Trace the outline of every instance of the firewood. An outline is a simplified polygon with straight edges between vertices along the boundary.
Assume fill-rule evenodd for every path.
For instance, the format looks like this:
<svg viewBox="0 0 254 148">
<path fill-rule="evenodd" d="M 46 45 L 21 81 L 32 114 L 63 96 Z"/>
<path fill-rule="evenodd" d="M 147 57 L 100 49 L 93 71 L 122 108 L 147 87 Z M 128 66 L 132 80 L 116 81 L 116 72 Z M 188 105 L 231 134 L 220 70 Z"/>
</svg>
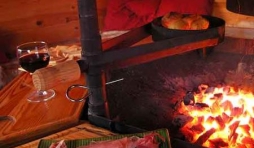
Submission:
<svg viewBox="0 0 254 148">
<path fill-rule="evenodd" d="M 238 117 L 242 115 L 244 110 L 244 107 L 234 107 L 231 111 L 231 115 L 230 116 L 234 117 Z"/>
<path fill-rule="evenodd" d="M 236 133 L 235 132 L 229 141 L 231 142 L 229 143 L 236 144 L 237 138 L 238 138 L 238 134 Z"/>
<path fill-rule="evenodd" d="M 233 108 L 233 106 L 231 102 L 227 100 L 219 105 L 221 105 L 221 109 L 222 107 L 226 112 L 226 110 L 230 110 L 230 112 Z"/>
<path fill-rule="evenodd" d="M 241 144 L 242 143 L 246 144 L 250 144 L 254 145 L 254 139 L 250 137 L 246 137 L 242 138 Z"/>
<path fill-rule="evenodd" d="M 222 118 L 221 116 L 217 116 L 216 118 L 215 116 L 215 121 L 218 123 L 220 131 L 221 130 L 225 128 L 225 123 Z"/>
<path fill-rule="evenodd" d="M 192 142 L 193 142 L 194 138 L 193 140 L 194 137 L 193 136 L 195 133 L 191 130 L 187 128 L 182 128 L 181 127 L 180 132 L 183 133 L 187 141 Z"/>
<path fill-rule="evenodd" d="M 172 120 L 172 124 L 177 127 L 182 127 L 193 120 L 193 117 L 185 115 L 176 115 L 174 119 Z"/>
<path fill-rule="evenodd" d="M 230 130 L 230 134 L 229 134 L 228 138 L 230 141 L 232 137 L 235 133 L 235 132 L 239 125 L 240 121 L 235 121 L 234 123 L 229 126 Z"/>
<path fill-rule="evenodd" d="M 234 147 L 239 148 L 247 148 L 246 144 L 238 144 Z"/>
<path fill-rule="evenodd" d="M 210 108 L 212 113 L 214 114 L 218 113 L 221 109 L 220 103 L 221 105 L 220 100 L 216 100 L 212 105 L 211 108 Z"/>
<path fill-rule="evenodd" d="M 211 123 L 216 119 L 214 117 L 210 116 L 209 116 L 206 121 L 206 123 Z"/>
<path fill-rule="evenodd" d="M 191 130 L 195 133 L 200 134 L 206 129 L 200 124 L 196 125 L 195 125 L 190 128 L 190 130 Z"/>
<path fill-rule="evenodd" d="M 195 102 L 195 106 L 199 108 L 209 107 L 209 105 L 205 103 L 201 103 L 197 102 L 196 104 Z"/>
<path fill-rule="evenodd" d="M 215 87 L 208 87 L 205 92 L 205 94 L 213 93 L 215 89 Z"/>
<path fill-rule="evenodd" d="M 254 117 L 251 117 L 249 123 L 249 125 L 253 131 L 254 129 Z"/>
<path fill-rule="evenodd" d="M 230 86 L 226 86 L 223 88 L 223 92 L 226 94 L 228 94 L 230 92 L 231 88 Z"/>
<path fill-rule="evenodd" d="M 243 125 L 239 125 L 239 128 L 241 128 L 243 133 L 247 135 L 247 136 L 251 136 L 250 131 L 250 126 L 247 124 Z"/>
<path fill-rule="evenodd" d="M 203 93 L 205 93 L 205 92 L 207 89 L 208 87 L 209 89 L 208 85 L 202 84 L 198 86 L 199 91 Z"/>
<path fill-rule="evenodd" d="M 214 93 L 214 98 L 216 98 L 218 100 L 222 100 L 223 98 L 223 94 L 221 93 L 216 93 L 215 95 Z"/>
<path fill-rule="evenodd" d="M 224 147 L 228 147 L 229 146 L 227 142 L 223 141 L 224 140 L 220 138 L 216 138 L 216 139 L 209 140 L 209 141 L 211 145 L 211 147 L 219 148 Z"/>
<path fill-rule="evenodd" d="M 198 124 L 199 123 L 205 122 L 204 121 L 204 116 L 201 116 L 197 117 Z"/>
<path fill-rule="evenodd" d="M 194 105 L 195 104 L 195 100 L 194 95 L 192 92 L 187 92 L 187 94 L 185 95 L 183 99 L 184 105 Z"/>
<path fill-rule="evenodd" d="M 217 131 L 213 128 L 211 128 L 211 129 L 207 131 L 203 134 L 196 140 L 195 144 L 199 145 L 203 145 L 209 138 L 212 134 L 216 132 Z"/>
<path fill-rule="evenodd" d="M 228 123 L 234 118 L 227 115 L 227 114 L 223 112 L 221 116 L 223 121 L 225 122 L 223 123 Z"/>
</svg>

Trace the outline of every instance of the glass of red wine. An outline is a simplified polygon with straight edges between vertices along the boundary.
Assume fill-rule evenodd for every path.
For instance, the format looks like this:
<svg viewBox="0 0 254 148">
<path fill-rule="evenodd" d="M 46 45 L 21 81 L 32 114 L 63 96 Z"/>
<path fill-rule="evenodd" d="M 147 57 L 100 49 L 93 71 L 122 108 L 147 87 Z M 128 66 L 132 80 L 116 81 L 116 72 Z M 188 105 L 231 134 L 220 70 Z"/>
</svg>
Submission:
<svg viewBox="0 0 254 148">
<path fill-rule="evenodd" d="M 47 43 L 42 41 L 36 41 L 34 42 L 30 42 L 22 44 L 18 46 L 17 47 L 17 57 L 19 61 L 20 66 L 25 70 L 30 73 L 32 73 L 38 69 L 43 68 L 48 66 L 50 59 Z M 49 90 L 37 90 L 31 93 L 28 97 L 28 101 L 33 102 L 39 102 L 46 101 L 54 97 L 55 95 L 55 91 L 51 89 Z"/>
</svg>

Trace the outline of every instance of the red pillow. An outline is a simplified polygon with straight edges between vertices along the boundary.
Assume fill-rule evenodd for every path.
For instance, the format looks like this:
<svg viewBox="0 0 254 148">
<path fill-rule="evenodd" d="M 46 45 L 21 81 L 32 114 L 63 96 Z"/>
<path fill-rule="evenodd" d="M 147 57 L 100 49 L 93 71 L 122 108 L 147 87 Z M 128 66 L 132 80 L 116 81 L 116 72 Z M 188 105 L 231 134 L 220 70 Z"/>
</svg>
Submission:
<svg viewBox="0 0 254 148">
<path fill-rule="evenodd" d="M 127 9 L 128 9 L 134 13 L 138 16 L 147 16 L 151 15 L 153 16 L 155 15 L 161 1 L 162 0 L 130 0 L 125 2 L 127 3 L 125 4 Z"/>
<path fill-rule="evenodd" d="M 156 13 L 156 10 L 159 6 L 160 0 L 109 0 L 107 8 L 107 10 L 104 22 L 104 26 L 103 31 L 114 30 L 127 30 L 141 26 L 147 24 L 147 22 L 151 22 L 154 18 Z"/>
<path fill-rule="evenodd" d="M 157 16 L 162 16 L 169 12 L 176 12 L 190 14 L 198 14 L 209 15 L 213 12 L 212 11 L 214 0 L 162 0 L 157 13 Z"/>
<path fill-rule="evenodd" d="M 116 30 L 128 30 L 139 27 L 151 22 L 152 20 L 169 12 L 189 13 L 194 14 L 200 14 L 209 15 L 212 13 L 212 9 L 214 0 L 109 0 L 106 15 L 104 21 L 104 26 L 103 31 Z"/>
</svg>

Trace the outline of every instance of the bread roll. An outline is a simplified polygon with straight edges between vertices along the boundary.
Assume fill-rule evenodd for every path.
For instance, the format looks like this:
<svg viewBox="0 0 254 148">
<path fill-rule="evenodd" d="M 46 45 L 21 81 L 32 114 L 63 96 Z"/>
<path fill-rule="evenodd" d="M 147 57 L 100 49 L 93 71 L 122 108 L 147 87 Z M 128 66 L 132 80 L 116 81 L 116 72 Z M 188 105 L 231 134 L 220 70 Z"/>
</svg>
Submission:
<svg viewBox="0 0 254 148">
<path fill-rule="evenodd" d="M 185 27 L 186 23 L 185 25 L 185 22 L 182 22 L 181 17 L 182 19 L 183 15 L 179 13 L 178 13 L 173 12 L 169 13 L 163 16 L 161 22 L 162 26 L 164 26 L 166 28 L 175 29 L 180 28 L 182 27 L 180 26 Z"/>
<path fill-rule="evenodd" d="M 208 20 L 207 20 L 204 18 L 200 18 L 198 19 L 193 21 L 190 27 L 191 30 L 198 30 L 207 29 L 209 27 L 209 23 Z"/>
<path fill-rule="evenodd" d="M 167 14 L 162 17 L 161 22 L 162 26 L 169 29 L 187 30 L 196 30 L 207 29 L 209 26 L 209 21 L 204 18 L 200 15 L 193 14 L 185 15 L 184 15 L 180 13 L 172 12 Z"/>
<path fill-rule="evenodd" d="M 191 15 L 187 15 L 182 18 L 184 22 L 185 20 L 186 24 L 187 22 L 190 27 L 192 23 L 192 22 L 202 17 L 199 15 L 193 14 L 189 14 Z"/>
</svg>

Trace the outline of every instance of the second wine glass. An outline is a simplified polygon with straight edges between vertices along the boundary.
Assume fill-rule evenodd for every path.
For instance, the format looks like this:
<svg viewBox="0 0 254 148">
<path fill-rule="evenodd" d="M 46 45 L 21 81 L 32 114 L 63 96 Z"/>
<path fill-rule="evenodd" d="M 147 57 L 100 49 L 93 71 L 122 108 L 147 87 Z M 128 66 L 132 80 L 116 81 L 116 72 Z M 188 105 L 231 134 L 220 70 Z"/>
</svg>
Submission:
<svg viewBox="0 0 254 148">
<path fill-rule="evenodd" d="M 22 44 L 18 46 L 17 47 L 17 55 L 19 62 L 20 66 L 25 70 L 30 73 L 32 73 L 38 69 L 43 68 L 48 66 L 50 59 L 47 43 L 42 41 L 36 41 L 34 42 L 30 42 Z M 49 90 L 37 90 L 31 93 L 28 97 L 28 101 L 33 102 L 39 102 L 46 101 L 54 97 L 55 95 L 55 91 L 51 89 Z"/>
</svg>

